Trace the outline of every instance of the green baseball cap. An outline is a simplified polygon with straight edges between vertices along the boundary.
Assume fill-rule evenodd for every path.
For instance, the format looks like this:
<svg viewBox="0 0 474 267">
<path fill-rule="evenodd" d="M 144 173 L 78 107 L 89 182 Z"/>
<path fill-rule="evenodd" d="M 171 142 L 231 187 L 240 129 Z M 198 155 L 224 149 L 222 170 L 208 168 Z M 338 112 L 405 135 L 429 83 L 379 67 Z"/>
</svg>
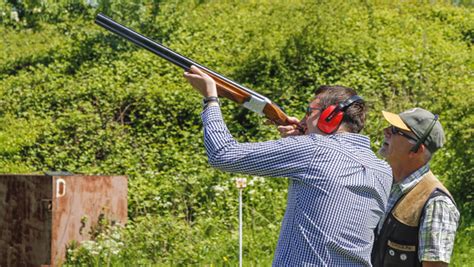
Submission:
<svg viewBox="0 0 474 267">
<path fill-rule="evenodd" d="M 390 124 L 396 127 L 407 131 L 412 132 L 416 135 L 418 140 L 422 139 L 427 134 L 423 143 L 432 154 L 444 145 L 445 141 L 445 135 L 442 127 L 436 116 L 427 110 L 418 107 L 403 112 L 398 115 L 390 112 L 382 111 L 384 117 Z"/>
</svg>

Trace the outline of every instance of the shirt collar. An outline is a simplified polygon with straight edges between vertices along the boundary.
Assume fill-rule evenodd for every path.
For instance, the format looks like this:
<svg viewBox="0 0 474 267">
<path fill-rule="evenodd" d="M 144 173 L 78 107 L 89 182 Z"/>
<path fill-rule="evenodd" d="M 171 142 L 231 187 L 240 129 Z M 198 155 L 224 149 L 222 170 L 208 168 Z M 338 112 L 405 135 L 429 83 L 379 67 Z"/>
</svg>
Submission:
<svg viewBox="0 0 474 267">
<path fill-rule="evenodd" d="M 366 148 L 370 149 L 370 139 L 366 136 L 360 134 L 344 132 L 345 133 L 338 133 L 331 135 L 327 135 L 327 137 L 336 139 L 343 140 L 352 144 L 359 147 Z"/>
<path fill-rule="evenodd" d="M 423 166 L 411 174 L 406 178 L 404 180 L 397 184 L 403 194 L 413 188 L 429 170 L 429 165 L 428 163 Z"/>
</svg>

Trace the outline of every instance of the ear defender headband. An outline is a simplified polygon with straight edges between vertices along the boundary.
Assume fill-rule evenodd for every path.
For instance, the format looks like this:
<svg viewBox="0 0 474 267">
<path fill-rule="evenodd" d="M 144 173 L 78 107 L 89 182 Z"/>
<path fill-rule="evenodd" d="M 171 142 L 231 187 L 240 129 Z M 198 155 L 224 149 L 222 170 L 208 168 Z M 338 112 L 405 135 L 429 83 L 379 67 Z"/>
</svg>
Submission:
<svg viewBox="0 0 474 267">
<path fill-rule="evenodd" d="M 356 102 L 363 102 L 363 100 L 359 95 L 355 95 L 336 105 L 332 105 L 323 110 L 318 120 L 317 126 L 321 131 L 325 133 L 330 134 L 336 131 L 339 127 L 344 117 L 344 113 L 350 106 Z"/>
<path fill-rule="evenodd" d="M 412 152 L 416 153 L 421 145 L 423 143 L 424 143 L 427 138 L 431 132 L 434 127 L 439 116 L 437 115 L 435 115 L 433 120 L 429 126 L 428 128 L 423 135 L 417 142 L 410 150 Z"/>
</svg>

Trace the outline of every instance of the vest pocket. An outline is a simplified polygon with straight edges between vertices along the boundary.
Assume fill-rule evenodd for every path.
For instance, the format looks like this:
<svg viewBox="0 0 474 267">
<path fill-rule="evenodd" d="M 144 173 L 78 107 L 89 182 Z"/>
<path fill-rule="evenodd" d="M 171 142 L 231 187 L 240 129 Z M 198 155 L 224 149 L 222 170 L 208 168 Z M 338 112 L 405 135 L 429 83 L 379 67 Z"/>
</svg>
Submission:
<svg viewBox="0 0 474 267">
<path fill-rule="evenodd" d="M 406 245 L 396 243 L 392 241 L 388 240 L 387 244 L 387 248 L 384 259 L 384 266 L 388 267 L 403 266 L 414 266 L 416 262 L 417 253 L 416 252 L 416 246 Z"/>
</svg>

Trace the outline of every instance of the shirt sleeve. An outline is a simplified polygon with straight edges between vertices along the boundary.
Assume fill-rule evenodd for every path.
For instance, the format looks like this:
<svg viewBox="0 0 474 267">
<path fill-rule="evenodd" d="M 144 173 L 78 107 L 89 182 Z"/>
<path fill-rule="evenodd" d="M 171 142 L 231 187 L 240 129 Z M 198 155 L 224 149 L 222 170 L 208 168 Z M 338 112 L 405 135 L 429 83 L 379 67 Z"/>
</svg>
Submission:
<svg viewBox="0 0 474 267">
<path fill-rule="evenodd" d="M 458 225 L 460 213 L 459 212 L 451 199 L 446 196 L 438 196 L 430 200 L 429 200 L 425 208 L 425 212 L 421 220 L 419 232 L 419 247 L 418 256 L 420 261 L 441 261 L 446 263 L 450 263 L 450 259 L 453 249 L 455 236 Z"/>
<path fill-rule="evenodd" d="M 251 143 L 238 143 L 232 136 L 228 130 L 223 120 L 220 108 L 216 106 L 210 106 L 203 111 L 201 115 L 203 121 L 204 131 L 204 142 L 210 165 L 218 169 L 225 171 L 255 175 L 276 177 L 303 178 L 315 149 L 314 142 L 307 136 L 289 137 L 271 141 Z"/>
</svg>

